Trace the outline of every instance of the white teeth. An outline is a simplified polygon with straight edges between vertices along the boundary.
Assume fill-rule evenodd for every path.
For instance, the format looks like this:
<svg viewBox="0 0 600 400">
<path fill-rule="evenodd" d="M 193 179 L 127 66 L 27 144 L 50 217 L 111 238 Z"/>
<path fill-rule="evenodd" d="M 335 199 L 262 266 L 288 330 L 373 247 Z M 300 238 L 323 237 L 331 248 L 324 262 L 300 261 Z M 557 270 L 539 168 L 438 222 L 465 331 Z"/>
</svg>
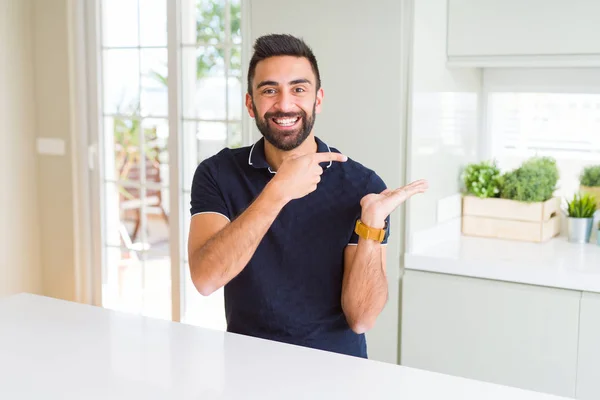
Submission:
<svg viewBox="0 0 600 400">
<path fill-rule="evenodd" d="M 275 122 L 280 125 L 283 126 L 291 126 L 295 124 L 299 118 L 297 117 L 295 118 L 291 118 L 275 119 Z"/>
</svg>

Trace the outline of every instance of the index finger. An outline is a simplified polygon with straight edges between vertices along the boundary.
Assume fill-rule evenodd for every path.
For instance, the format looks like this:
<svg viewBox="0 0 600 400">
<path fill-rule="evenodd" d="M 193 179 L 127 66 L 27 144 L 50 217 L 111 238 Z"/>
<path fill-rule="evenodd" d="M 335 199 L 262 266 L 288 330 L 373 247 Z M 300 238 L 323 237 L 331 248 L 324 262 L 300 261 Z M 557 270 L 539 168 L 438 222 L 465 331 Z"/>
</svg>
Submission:
<svg viewBox="0 0 600 400">
<path fill-rule="evenodd" d="M 347 161 L 348 157 L 342 154 L 333 152 L 322 152 L 324 153 L 319 153 L 315 154 L 314 159 L 316 161 L 319 163 L 332 161 L 343 162 Z"/>
</svg>

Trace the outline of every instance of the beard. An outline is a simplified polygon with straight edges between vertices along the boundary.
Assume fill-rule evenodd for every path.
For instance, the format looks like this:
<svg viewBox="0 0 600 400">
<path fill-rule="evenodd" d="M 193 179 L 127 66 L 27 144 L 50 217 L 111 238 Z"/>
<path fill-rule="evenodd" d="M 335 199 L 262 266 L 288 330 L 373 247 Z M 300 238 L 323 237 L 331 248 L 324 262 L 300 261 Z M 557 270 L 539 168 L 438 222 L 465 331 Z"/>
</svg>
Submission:
<svg viewBox="0 0 600 400">
<path fill-rule="evenodd" d="M 257 127 L 265 139 L 276 148 L 283 151 L 289 151 L 294 149 L 301 145 L 310 134 L 314 125 L 315 119 L 316 102 L 313 104 L 312 115 L 308 116 L 304 110 L 297 112 L 268 112 L 261 118 L 258 113 L 253 101 L 252 105 L 254 113 L 256 117 L 256 123 Z M 300 126 L 293 130 L 278 129 L 276 124 L 272 118 L 301 118 L 301 122 Z"/>
</svg>

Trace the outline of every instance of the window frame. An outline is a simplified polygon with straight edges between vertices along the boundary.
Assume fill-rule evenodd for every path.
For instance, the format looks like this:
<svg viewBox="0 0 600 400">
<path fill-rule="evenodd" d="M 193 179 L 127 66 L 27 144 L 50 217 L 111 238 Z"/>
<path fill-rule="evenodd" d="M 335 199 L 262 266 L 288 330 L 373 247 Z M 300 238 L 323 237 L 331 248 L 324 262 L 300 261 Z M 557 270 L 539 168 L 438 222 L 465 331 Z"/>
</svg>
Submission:
<svg viewBox="0 0 600 400">
<path fill-rule="evenodd" d="M 103 120 L 107 114 L 103 108 L 103 51 L 108 46 L 102 46 L 102 19 L 101 0 L 76 0 L 76 11 L 83 22 L 77 25 L 73 35 L 82 39 L 76 72 L 84 76 L 80 88 L 81 94 L 77 99 L 88 99 L 82 107 L 84 111 L 81 119 L 87 129 L 79 130 L 80 142 L 85 154 L 79 163 L 87 185 L 78 188 L 80 200 L 89 206 L 84 214 L 89 215 L 86 227 L 79 221 L 80 229 L 91 233 L 86 242 L 85 254 L 80 257 L 89 261 L 84 272 L 89 275 L 89 303 L 102 307 L 102 287 L 105 274 L 105 260 L 104 251 L 105 243 L 104 187 L 106 180 L 103 175 Z M 182 187 L 183 181 L 181 136 L 183 132 L 181 65 L 182 43 L 181 7 L 183 1 L 188 1 L 195 6 L 195 0 L 190 0 L 167 0 L 167 41 L 166 45 L 169 76 L 167 89 L 168 109 L 167 121 L 169 128 L 168 148 L 170 153 L 169 170 L 169 199 L 170 213 L 169 224 L 171 272 L 171 320 L 180 321 L 183 313 L 185 287 L 183 266 L 187 251 L 186 236 L 183 231 L 185 207 L 180 207 L 187 191 Z M 250 33 L 250 0 L 240 0 L 241 12 L 241 80 L 243 97 L 247 73 L 246 69 L 251 52 Z M 253 139 L 251 119 L 242 106 L 241 128 L 242 132 L 242 145 L 250 145 Z M 155 115 L 141 115 L 142 119 L 153 119 Z"/>
</svg>

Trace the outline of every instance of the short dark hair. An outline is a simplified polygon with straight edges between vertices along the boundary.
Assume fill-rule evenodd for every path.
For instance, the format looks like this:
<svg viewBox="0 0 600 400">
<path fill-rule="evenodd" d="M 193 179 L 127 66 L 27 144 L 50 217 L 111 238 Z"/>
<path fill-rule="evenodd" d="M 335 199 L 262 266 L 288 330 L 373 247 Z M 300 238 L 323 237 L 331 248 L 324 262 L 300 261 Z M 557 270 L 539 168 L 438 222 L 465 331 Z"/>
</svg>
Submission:
<svg viewBox="0 0 600 400">
<path fill-rule="evenodd" d="M 248 78 L 248 93 L 252 95 L 252 82 L 254 77 L 257 64 L 261 61 L 271 57 L 280 56 L 294 56 L 307 58 L 310 63 L 316 78 L 316 90 L 320 89 L 321 85 L 321 79 L 316 58 L 311 49 L 303 40 L 288 34 L 269 34 L 258 38 L 254 45 L 254 53 L 249 63 Z"/>
</svg>

